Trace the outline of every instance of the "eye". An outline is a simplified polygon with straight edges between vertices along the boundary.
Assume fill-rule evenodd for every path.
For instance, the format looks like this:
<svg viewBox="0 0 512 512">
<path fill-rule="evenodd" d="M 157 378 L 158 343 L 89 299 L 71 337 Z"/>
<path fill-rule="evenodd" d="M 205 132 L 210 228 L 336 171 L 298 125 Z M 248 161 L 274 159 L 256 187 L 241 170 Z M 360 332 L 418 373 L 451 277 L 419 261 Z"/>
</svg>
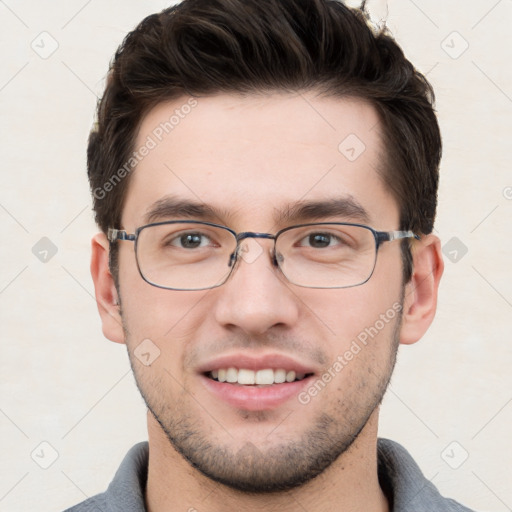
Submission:
<svg viewBox="0 0 512 512">
<path fill-rule="evenodd" d="M 306 236 L 299 241 L 299 246 L 308 246 L 314 248 L 323 248 L 331 246 L 338 245 L 342 242 L 339 237 L 329 233 L 320 233 L 311 233 Z"/>
<path fill-rule="evenodd" d="M 175 246 L 186 249 L 194 249 L 204 247 L 211 245 L 211 241 L 209 237 L 204 234 L 197 232 L 187 233 L 183 233 L 168 240 L 166 245 Z"/>
</svg>

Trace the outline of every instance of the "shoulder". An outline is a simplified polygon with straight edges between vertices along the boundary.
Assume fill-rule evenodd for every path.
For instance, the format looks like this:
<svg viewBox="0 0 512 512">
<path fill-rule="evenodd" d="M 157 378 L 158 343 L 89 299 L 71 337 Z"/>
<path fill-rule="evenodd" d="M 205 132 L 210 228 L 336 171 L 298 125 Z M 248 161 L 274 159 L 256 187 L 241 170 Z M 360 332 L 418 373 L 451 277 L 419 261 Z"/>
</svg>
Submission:
<svg viewBox="0 0 512 512">
<path fill-rule="evenodd" d="M 95 496 L 91 497 L 84 501 L 72 507 L 65 510 L 64 512 L 107 512 L 107 502 L 105 493 L 102 493 Z"/>
<path fill-rule="evenodd" d="M 133 446 L 126 455 L 115 475 L 106 492 L 93 496 L 78 504 L 65 510 L 64 512 L 145 512 L 144 498 L 147 476 L 148 453 L 149 449 L 146 441 Z"/>
<path fill-rule="evenodd" d="M 393 504 L 392 512 L 404 512 L 412 510 L 416 512 L 430 512 L 434 510 L 438 512 L 474 512 L 454 500 L 443 497 L 432 483 L 424 476 L 419 467 L 406 449 L 397 443 L 386 439 L 378 439 L 379 482 Z"/>
</svg>

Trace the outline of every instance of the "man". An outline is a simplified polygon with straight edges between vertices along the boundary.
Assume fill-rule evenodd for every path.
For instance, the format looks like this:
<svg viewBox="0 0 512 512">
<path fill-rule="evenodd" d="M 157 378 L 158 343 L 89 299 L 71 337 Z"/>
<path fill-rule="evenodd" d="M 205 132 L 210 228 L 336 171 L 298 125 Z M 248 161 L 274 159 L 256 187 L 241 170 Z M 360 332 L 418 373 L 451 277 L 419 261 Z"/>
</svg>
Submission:
<svg viewBox="0 0 512 512">
<path fill-rule="evenodd" d="M 418 342 L 434 318 L 438 287 L 443 269 L 439 240 L 433 234 L 441 143 L 430 84 L 406 59 L 389 34 L 371 28 L 362 11 L 324 0 L 188 0 L 145 19 L 124 41 L 113 61 L 88 148 L 88 169 L 97 221 L 103 232 L 93 238 L 91 269 L 105 337 L 126 344 L 138 387 L 147 404 L 149 441 L 132 448 L 106 492 L 68 510 L 135 511 L 349 510 L 354 511 L 468 511 L 464 506 L 440 496 L 401 445 L 377 438 L 379 407 L 394 367 L 398 345 Z"/>
</svg>

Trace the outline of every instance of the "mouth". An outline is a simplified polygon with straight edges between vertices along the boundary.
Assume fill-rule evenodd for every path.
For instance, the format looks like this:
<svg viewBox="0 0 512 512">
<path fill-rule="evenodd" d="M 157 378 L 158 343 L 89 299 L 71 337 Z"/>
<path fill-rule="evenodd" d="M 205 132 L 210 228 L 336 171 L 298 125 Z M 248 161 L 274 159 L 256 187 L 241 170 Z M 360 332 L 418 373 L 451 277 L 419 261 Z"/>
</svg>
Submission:
<svg viewBox="0 0 512 512">
<path fill-rule="evenodd" d="M 302 363 L 294 358 L 283 354 L 268 354 L 264 355 L 246 352 L 221 356 L 213 361 L 207 362 L 198 369 L 202 382 L 211 398 L 239 410 L 252 411 L 262 411 L 276 409 L 286 404 L 290 405 L 295 401 L 299 404 L 297 397 L 304 388 L 311 383 L 313 378 L 317 373 L 315 367 Z"/>
<path fill-rule="evenodd" d="M 243 386 L 266 387 L 276 385 L 301 381 L 313 375 L 313 373 L 300 373 L 293 370 L 286 370 L 282 368 L 275 369 L 271 368 L 267 368 L 255 370 L 244 368 L 226 367 L 204 373 L 206 377 L 217 382 Z"/>
</svg>

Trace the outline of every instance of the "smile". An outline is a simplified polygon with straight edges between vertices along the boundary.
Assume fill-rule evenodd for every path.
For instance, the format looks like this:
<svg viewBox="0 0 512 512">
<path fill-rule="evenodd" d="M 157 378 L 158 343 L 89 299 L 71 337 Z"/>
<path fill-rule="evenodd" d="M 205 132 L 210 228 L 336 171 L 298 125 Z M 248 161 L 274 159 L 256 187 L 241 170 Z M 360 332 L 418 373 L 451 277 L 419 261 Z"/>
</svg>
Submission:
<svg viewBox="0 0 512 512">
<path fill-rule="evenodd" d="M 265 368 L 267 369 L 254 370 L 242 368 L 239 369 L 232 367 L 222 368 L 207 373 L 207 376 L 212 379 L 224 383 L 237 384 L 245 386 L 267 386 L 277 384 L 289 383 L 302 380 L 311 374 L 299 373 L 292 370 Z"/>
</svg>

